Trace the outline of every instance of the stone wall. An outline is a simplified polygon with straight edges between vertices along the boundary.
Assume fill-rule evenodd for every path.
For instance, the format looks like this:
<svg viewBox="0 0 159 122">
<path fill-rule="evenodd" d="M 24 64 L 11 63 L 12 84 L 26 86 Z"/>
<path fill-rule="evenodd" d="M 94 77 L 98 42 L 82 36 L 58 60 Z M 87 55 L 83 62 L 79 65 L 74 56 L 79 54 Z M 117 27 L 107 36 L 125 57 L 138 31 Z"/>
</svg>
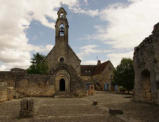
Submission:
<svg viewBox="0 0 159 122">
<path fill-rule="evenodd" d="M 5 101 L 8 99 L 7 94 L 7 87 L 5 86 L 0 86 L 0 102 Z"/>
<path fill-rule="evenodd" d="M 92 82 L 92 76 L 81 76 L 81 79 L 85 82 Z"/>
<path fill-rule="evenodd" d="M 146 102 L 157 103 L 159 104 L 159 23 L 154 26 L 154 29 L 151 35 L 144 40 L 139 46 L 135 48 L 134 57 L 134 61 L 135 79 L 135 92 L 134 99 L 137 101 L 142 101 Z"/>
<path fill-rule="evenodd" d="M 36 74 L 32 75 L 31 74 L 28 74 L 24 75 L 24 77 L 21 77 L 17 79 L 16 78 L 15 85 L 16 83 L 15 87 L 17 92 L 23 95 L 28 96 L 53 96 L 55 93 L 54 85 L 53 81 L 53 77 L 49 75 L 40 75 Z"/>
<path fill-rule="evenodd" d="M 69 45 L 64 43 L 64 45 L 61 40 L 61 43 L 57 45 L 55 45 L 55 46 L 50 52 L 47 56 L 46 60 L 48 64 L 49 70 L 50 71 L 54 72 L 55 69 L 56 71 L 57 66 L 60 62 L 60 58 L 63 58 L 64 59 L 63 63 L 71 66 L 75 69 L 78 75 L 80 76 L 80 62 L 81 62 L 76 56 Z"/>
<path fill-rule="evenodd" d="M 62 77 L 65 81 L 66 85 L 66 89 L 65 93 L 67 93 L 71 95 L 71 94 L 74 95 L 82 94 L 84 95 L 86 91 L 85 89 L 85 85 L 83 81 L 81 79 L 77 74 L 76 70 L 71 66 L 66 64 L 58 64 L 56 69 L 53 74 L 53 76 L 55 80 L 55 88 L 58 95 L 58 92 L 60 92 L 59 87 L 59 82 L 61 78 L 62 80 Z"/>
<path fill-rule="evenodd" d="M 1 84 L 5 83 L 6 85 L 2 87 L 0 87 L 0 92 L 1 96 L 0 97 L 1 101 L 4 101 L 15 98 L 19 98 L 27 96 L 39 96 L 37 97 L 44 96 L 51 96 L 58 95 L 59 89 L 59 82 L 62 77 L 63 79 L 64 77 L 66 86 L 65 87 L 65 93 L 68 93 L 69 95 L 84 96 L 82 95 L 86 94 L 85 85 L 81 79 L 77 74 L 76 70 L 74 70 L 74 68 L 65 64 L 59 64 L 54 72 L 49 75 L 28 74 L 25 72 L 11 72 L 13 71 L 5 72 L 0 72 L 0 82 Z"/>
<path fill-rule="evenodd" d="M 14 90 L 14 82 L 13 82 L 15 78 L 15 74 L 10 72 L 4 71 L 6 72 L 0 72 L 0 102 L 5 101 L 12 99 L 13 99 L 14 93 L 15 93 Z"/>
<path fill-rule="evenodd" d="M 111 90 L 111 86 L 112 88 L 111 84 L 113 73 L 114 68 L 112 64 L 110 63 L 109 62 L 103 72 L 100 73 L 93 76 L 93 78 L 92 78 L 94 82 L 98 82 L 101 88 L 100 87 L 99 90 L 104 90 L 104 85 L 105 83 L 109 84 L 109 86 L 108 90 Z M 97 89 L 99 88 L 97 88 L 95 88 Z"/>
<path fill-rule="evenodd" d="M 15 92 L 14 88 L 13 87 L 9 87 L 7 86 L 7 82 L 0 82 L 0 102 L 1 102 L 13 99 Z"/>
<path fill-rule="evenodd" d="M 0 99 L 4 100 L 13 99 L 13 97 L 17 97 L 32 96 L 53 96 L 55 93 L 53 77 L 52 75 L 39 75 L 35 74 L 33 75 L 22 72 L 0 72 L 0 83 L 6 85 L 1 85 L 0 90 L 1 97 Z"/>
</svg>

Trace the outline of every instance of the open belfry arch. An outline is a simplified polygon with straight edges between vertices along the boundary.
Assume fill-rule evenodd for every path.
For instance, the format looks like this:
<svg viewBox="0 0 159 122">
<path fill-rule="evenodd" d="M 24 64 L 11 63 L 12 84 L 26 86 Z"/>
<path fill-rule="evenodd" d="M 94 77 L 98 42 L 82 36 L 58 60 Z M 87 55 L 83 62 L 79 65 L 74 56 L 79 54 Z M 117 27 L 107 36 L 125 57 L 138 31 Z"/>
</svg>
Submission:
<svg viewBox="0 0 159 122">
<path fill-rule="evenodd" d="M 68 31 L 69 27 L 68 22 L 66 16 L 67 15 L 66 11 L 62 8 L 60 8 L 57 14 L 58 16 L 55 27 L 55 32 L 56 30 L 55 35 L 56 33 L 55 38 L 55 43 L 66 43 L 67 45 L 68 41 Z"/>
</svg>

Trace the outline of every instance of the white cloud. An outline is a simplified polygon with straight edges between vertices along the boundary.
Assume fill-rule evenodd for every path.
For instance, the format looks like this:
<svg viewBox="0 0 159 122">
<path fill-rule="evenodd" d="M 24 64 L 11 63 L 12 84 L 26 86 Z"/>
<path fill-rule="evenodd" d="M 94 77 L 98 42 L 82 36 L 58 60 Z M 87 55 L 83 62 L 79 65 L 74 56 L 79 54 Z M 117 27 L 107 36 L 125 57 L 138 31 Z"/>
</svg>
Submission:
<svg viewBox="0 0 159 122">
<path fill-rule="evenodd" d="M 88 4 L 88 0 L 84 0 L 84 2 L 87 6 Z"/>
<path fill-rule="evenodd" d="M 98 29 L 98 33 L 96 37 L 97 38 L 104 41 L 106 44 L 113 44 L 111 45 L 115 48 L 132 48 L 136 46 L 146 37 L 150 34 L 153 28 L 154 24 L 156 24 L 159 20 L 159 15 L 158 13 L 159 9 L 158 4 L 159 6 L 159 1 L 157 0 L 130 0 L 128 1 L 133 2 L 129 5 L 119 4 L 110 6 L 104 10 L 102 12 L 101 10 L 100 17 L 101 19 L 108 22 L 108 25 L 106 30 L 104 30 L 105 27 L 98 26 L 97 31 Z M 106 40 L 111 40 L 109 41 L 105 41 Z"/>
<path fill-rule="evenodd" d="M 50 51 L 53 47 L 53 45 L 39 46 L 30 45 L 30 51 L 33 51 L 42 53 L 46 53 Z"/>
<path fill-rule="evenodd" d="M 133 51 L 129 51 L 131 52 L 119 53 L 111 53 L 107 55 L 108 58 L 112 63 L 115 67 L 119 64 L 120 64 L 121 59 L 124 58 L 132 58 L 133 56 Z"/>
<path fill-rule="evenodd" d="M 95 60 L 86 60 L 88 61 L 84 61 L 83 60 L 82 65 L 96 65 L 97 63 L 97 61 Z"/>
<path fill-rule="evenodd" d="M 99 46 L 95 45 L 86 45 L 80 48 L 80 52 L 77 54 L 81 59 L 85 56 L 89 55 L 90 54 L 103 52 L 100 50 L 96 48 Z"/>
<path fill-rule="evenodd" d="M 4 71 L 8 69 L 7 68 L 5 65 L 0 65 L 0 71 Z"/>
<path fill-rule="evenodd" d="M 11 1 L 7 0 L 0 0 L 0 9 L 1 7 L 0 16 L 0 28 L 1 26 L 0 33 L 0 61 L 2 62 L 0 66 L 0 70 L 8 70 L 11 68 L 16 67 L 27 68 L 30 64 L 30 60 L 31 56 L 30 52 L 33 51 L 46 52 L 53 46 L 49 45 L 43 46 L 38 46 L 32 45 L 28 43 L 28 39 L 26 36 L 25 30 L 29 27 L 30 24 L 33 19 L 39 21 L 45 26 L 52 28 L 54 28 L 54 23 L 49 23 L 46 17 L 46 16 L 54 20 L 56 19 L 57 15 L 57 10 L 54 9 L 61 7 L 61 3 L 64 4 L 68 5 L 70 7 L 74 6 L 78 4 L 78 0 L 40 0 L 42 1 L 36 0 L 15 0 Z"/>
<path fill-rule="evenodd" d="M 94 39 L 102 41 L 106 44 L 107 44 L 111 45 L 114 51 L 118 50 L 129 49 L 133 50 L 132 49 L 138 45 L 144 38 L 150 35 L 153 29 L 153 27 L 158 21 L 159 23 L 159 13 L 158 15 L 159 7 L 159 0 L 129 0 L 130 4 L 121 3 L 115 4 L 113 4 L 103 10 L 101 10 L 99 16 L 101 20 L 107 23 L 108 24 L 98 25 L 94 26 L 97 32 L 92 35 L 88 35 L 86 38 L 90 40 Z M 116 66 L 120 61 L 122 57 L 125 57 L 130 55 L 130 53 L 121 53 L 120 55 L 120 50 L 119 53 L 110 53 L 108 56 Z M 132 54 L 131 57 L 132 59 Z"/>
<path fill-rule="evenodd" d="M 79 7 L 71 7 L 70 9 L 75 13 L 88 15 L 89 16 L 94 17 L 99 15 L 99 10 L 98 9 L 92 10 L 86 9 L 82 9 Z"/>
</svg>

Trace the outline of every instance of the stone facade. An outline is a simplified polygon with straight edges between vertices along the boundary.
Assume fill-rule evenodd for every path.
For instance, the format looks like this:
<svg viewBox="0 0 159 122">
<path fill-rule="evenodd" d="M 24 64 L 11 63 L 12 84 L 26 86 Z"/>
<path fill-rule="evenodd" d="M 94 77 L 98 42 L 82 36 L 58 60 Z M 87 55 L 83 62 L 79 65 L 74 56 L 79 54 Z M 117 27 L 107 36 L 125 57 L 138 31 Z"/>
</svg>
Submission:
<svg viewBox="0 0 159 122">
<path fill-rule="evenodd" d="M 159 104 L 159 23 L 154 26 L 154 29 L 151 35 L 144 40 L 139 46 L 135 48 L 134 57 L 134 61 L 135 79 L 135 90 L 134 99 L 137 101 L 142 101 L 146 102 L 155 103 Z"/>
<path fill-rule="evenodd" d="M 58 14 L 58 18 L 56 22 L 55 29 L 55 45 L 48 55 L 47 56 L 45 60 L 47 63 L 49 68 L 50 74 L 52 74 L 54 78 L 56 95 L 57 94 L 61 92 L 62 92 L 66 94 L 74 93 L 82 89 L 84 90 L 84 85 L 80 77 L 80 65 L 81 61 L 76 55 L 71 48 L 68 43 L 68 31 L 69 27 L 68 22 L 66 16 L 67 15 L 66 11 L 62 8 L 60 8 L 57 14 Z"/>
<path fill-rule="evenodd" d="M 78 76 L 80 76 L 80 65 L 81 61 L 76 55 L 71 48 L 68 43 L 68 31 L 69 27 L 68 22 L 66 16 L 67 15 L 66 11 L 62 8 L 60 8 L 60 10 L 58 12 L 58 18 L 56 22 L 55 29 L 55 45 L 48 55 L 47 54 L 46 60 L 48 63 L 49 69 L 52 73 L 57 69 L 60 64 L 67 64 L 67 65 L 72 67 L 77 73 Z"/>
<path fill-rule="evenodd" d="M 107 61 L 103 63 L 102 64 L 100 60 L 98 60 L 97 65 L 82 65 L 81 68 L 81 78 L 86 82 L 93 82 L 95 86 L 95 89 L 98 90 L 112 90 L 112 86 L 113 87 L 111 83 L 113 74 L 114 67 L 110 61 Z"/>
</svg>

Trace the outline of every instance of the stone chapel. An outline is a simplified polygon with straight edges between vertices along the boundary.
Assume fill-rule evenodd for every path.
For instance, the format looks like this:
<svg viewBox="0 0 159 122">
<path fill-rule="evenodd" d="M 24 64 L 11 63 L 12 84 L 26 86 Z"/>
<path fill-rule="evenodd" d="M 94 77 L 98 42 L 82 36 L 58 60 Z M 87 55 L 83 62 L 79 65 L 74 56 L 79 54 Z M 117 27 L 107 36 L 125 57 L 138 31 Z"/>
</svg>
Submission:
<svg viewBox="0 0 159 122">
<path fill-rule="evenodd" d="M 111 82 L 114 68 L 111 62 L 109 61 L 103 62 L 102 64 L 100 60 L 99 60 L 96 65 L 81 65 L 81 61 L 72 49 L 69 44 L 69 26 L 68 21 L 66 16 L 67 14 L 64 8 L 60 8 L 58 12 L 57 13 L 58 17 L 55 26 L 55 44 L 51 51 L 49 52 L 44 61 L 47 62 L 48 66 L 49 72 L 48 74 L 28 74 L 25 69 L 15 68 L 11 69 L 11 71 L 0 71 L 0 85 L 3 89 L 0 88 L 0 93 L 2 92 L 1 91 L 6 94 L 1 95 L 0 100 L 4 100 L 8 99 L 15 97 L 15 98 L 27 96 L 55 96 L 61 94 L 67 95 L 82 96 L 86 94 L 88 89 L 90 85 L 94 85 L 96 90 L 111 90 L 112 86 L 111 87 Z M 8 88 L 11 89 L 11 90 L 8 95 Z M 8 97 L 9 94 L 9 98 Z"/>
<path fill-rule="evenodd" d="M 79 86 L 83 84 L 82 83 L 80 79 L 80 65 L 81 61 L 77 56 L 69 45 L 68 42 L 68 36 L 69 26 L 66 15 L 67 15 L 66 10 L 65 12 L 64 8 L 60 8 L 57 14 L 58 16 L 55 27 L 55 45 L 51 51 L 49 53 L 46 58 L 47 63 L 49 68 L 50 73 L 54 75 L 55 81 L 55 90 L 58 91 L 65 91 L 69 93 L 70 91 Z"/>
</svg>

